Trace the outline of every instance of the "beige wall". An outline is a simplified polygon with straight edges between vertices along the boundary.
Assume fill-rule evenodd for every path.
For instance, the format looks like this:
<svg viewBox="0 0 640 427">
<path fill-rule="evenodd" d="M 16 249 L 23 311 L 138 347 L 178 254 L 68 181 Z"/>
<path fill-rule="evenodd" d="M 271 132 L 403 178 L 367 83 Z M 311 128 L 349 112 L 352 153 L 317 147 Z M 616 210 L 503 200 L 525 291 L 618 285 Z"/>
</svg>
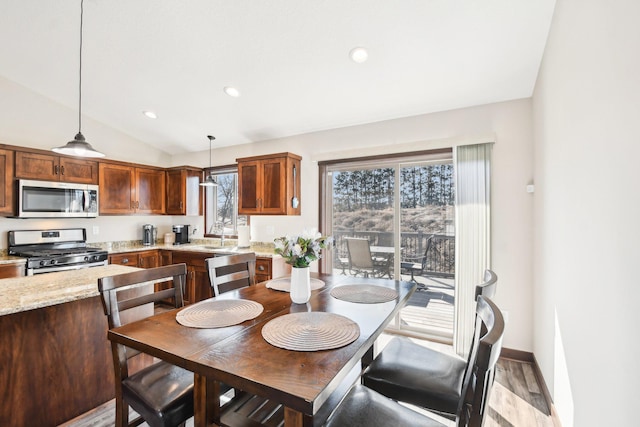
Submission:
<svg viewBox="0 0 640 427">
<path fill-rule="evenodd" d="M 554 399 L 564 427 L 637 425 L 636 364 L 640 356 L 637 327 L 640 323 L 638 263 L 640 259 L 639 238 L 640 199 L 638 187 L 640 183 L 640 142 L 638 127 L 640 116 L 640 31 L 640 3 L 636 1 L 597 1 L 559 0 L 533 99 L 536 192 L 534 198 L 534 350 Z"/>
<path fill-rule="evenodd" d="M 532 210 L 533 196 L 526 192 L 526 185 L 531 182 L 533 175 L 532 153 L 531 102 L 527 99 L 406 118 L 303 135 L 287 138 L 214 150 L 213 165 L 235 164 L 235 158 L 268 153 L 290 151 L 302 156 L 302 215 L 298 217 L 252 217 L 252 240 L 272 241 L 274 237 L 299 232 L 306 227 L 318 227 L 318 166 L 312 159 L 339 156 L 338 152 L 345 151 L 345 156 L 370 155 L 393 150 L 389 145 L 411 144 L 412 147 L 424 149 L 453 143 L 457 141 L 486 140 L 486 135 L 494 135 L 496 143 L 493 151 L 492 222 L 492 263 L 499 276 L 499 289 L 496 299 L 502 309 L 508 312 L 509 320 L 505 341 L 507 347 L 532 352 Z M 190 164 L 208 167 L 208 155 L 202 152 L 173 157 L 173 165 Z"/>
</svg>

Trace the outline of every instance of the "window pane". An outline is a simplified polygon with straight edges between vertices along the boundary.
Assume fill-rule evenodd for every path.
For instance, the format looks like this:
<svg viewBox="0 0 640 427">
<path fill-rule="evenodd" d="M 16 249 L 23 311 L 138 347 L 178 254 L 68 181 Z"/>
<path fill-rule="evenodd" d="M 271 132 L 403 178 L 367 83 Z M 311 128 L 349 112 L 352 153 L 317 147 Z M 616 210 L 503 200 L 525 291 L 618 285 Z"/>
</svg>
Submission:
<svg viewBox="0 0 640 427">
<path fill-rule="evenodd" d="M 219 236 L 223 234 L 227 236 L 237 235 L 237 227 L 240 225 L 247 225 L 247 216 L 238 216 L 238 176 L 237 171 L 232 172 L 226 171 L 219 173 L 211 173 L 218 185 L 214 187 L 206 187 L 205 196 L 206 203 L 205 214 L 205 227 L 206 231 L 205 235 L 214 236 Z"/>
</svg>

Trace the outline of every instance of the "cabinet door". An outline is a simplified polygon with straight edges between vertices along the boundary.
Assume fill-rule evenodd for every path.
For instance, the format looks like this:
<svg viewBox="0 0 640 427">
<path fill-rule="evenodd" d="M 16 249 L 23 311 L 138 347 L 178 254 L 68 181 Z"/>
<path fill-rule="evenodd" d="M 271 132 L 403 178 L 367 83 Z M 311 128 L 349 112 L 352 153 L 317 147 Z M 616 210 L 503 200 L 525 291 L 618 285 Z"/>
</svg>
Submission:
<svg viewBox="0 0 640 427">
<path fill-rule="evenodd" d="M 287 214 L 286 189 L 286 162 L 283 157 L 278 159 L 269 159 L 263 161 L 261 170 L 262 176 L 261 180 L 260 209 L 261 213 L 266 214 Z"/>
<path fill-rule="evenodd" d="M 261 165 L 260 161 L 250 161 L 246 162 L 239 162 L 238 166 L 239 184 L 239 201 L 238 212 L 241 214 L 255 214 L 260 212 L 259 205 L 259 199 L 261 191 Z"/>
<path fill-rule="evenodd" d="M 98 184 L 98 162 L 89 160 L 60 157 L 59 165 L 60 173 L 60 180 L 67 182 L 90 184 Z"/>
<path fill-rule="evenodd" d="M 0 214 L 13 215 L 14 213 L 14 188 L 13 184 L 14 180 L 14 159 L 15 155 L 14 151 L 8 150 L 0 149 Z"/>
<path fill-rule="evenodd" d="M 255 282 L 257 283 L 272 279 L 271 270 L 271 258 L 262 258 L 258 257 L 256 260 L 256 267 Z"/>
<path fill-rule="evenodd" d="M 160 265 L 163 266 L 171 265 L 173 264 L 172 255 L 172 251 L 168 250 L 161 250 L 159 251 Z"/>
<path fill-rule="evenodd" d="M 187 276 L 185 294 L 185 305 L 187 302 L 191 304 L 212 297 L 213 293 L 211 288 L 205 261 L 214 255 L 207 253 L 192 253 L 175 251 L 172 256 L 172 260 L 174 264 L 185 263 L 188 271 Z"/>
<path fill-rule="evenodd" d="M 155 268 L 159 266 L 159 256 L 157 250 L 151 250 L 149 251 L 145 251 L 139 252 L 138 257 L 139 261 L 138 266 L 141 268 Z"/>
<path fill-rule="evenodd" d="M 58 181 L 60 176 L 59 161 L 59 157 L 55 156 L 17 151 L 16 154 L 16 168 L 15 170 L 16 178 L 25 179 L 47 180 L 52 181 Z"/>
<path fill-rule="evenodd" d="M 99 197 L 99 208 L 100 214 L 130 214 L 134 212 L 135 200 L 135 177 L 134 168 L 127 166 L 100 162 L 99 165 L 99 184 L 100 188 Z"/>
<path fill-rule="evenodd" d="M 136 168 L 136 193 L 137 197 L 136 208 L 136 213 L 155 214 L 163 214 L 166 212 L 165 205 L 165 174 L 164 170 L 149 169 L 141 168 Z"/>
<path fill-rule="evenodd" d="M 200 182 L 202 171 L 198 169 L 186 169 L 172 169 L 167 171 L 166 178 L 166 213 L 170 215 L 181 215 L 198 216 L 202 214 L 201 191 Z"/>
<path fill-rule="evenodd" d="M 108 260 L 109 258 L 109 264 L 115 264 L 128 266 L 133 267 L 139 267 L 139 257 L 137 252 L 128 252 L 126 253 L 121 253 L 117 254 L 109 255 Z"/>
<path fill-rule="evenodd" d="M 4 264 L 0 265 L 0 279 L 9 278 L 21 277 L 25 276 L 26 270 L 24 263 L 17 263 L 15 264 Z"/>
</svg>

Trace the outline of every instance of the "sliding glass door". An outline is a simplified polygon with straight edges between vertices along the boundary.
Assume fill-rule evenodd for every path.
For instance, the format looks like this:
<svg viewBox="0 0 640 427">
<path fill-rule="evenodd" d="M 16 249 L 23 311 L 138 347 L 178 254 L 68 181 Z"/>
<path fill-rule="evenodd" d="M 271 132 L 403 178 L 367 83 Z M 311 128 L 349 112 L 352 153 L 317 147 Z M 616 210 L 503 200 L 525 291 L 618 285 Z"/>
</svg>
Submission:
<svg viewBox="0 0 640 427">
<path fill-rule="evenodd" d="M 454 179 L 450 153 L 445 154 L 413 156 L 398 158 L 337 162 L 321 165 L 323 180 L 323 232 L 333 235 L 336 243 L 332 256 L 325 261 L 325 271 L 352 276 L 393 278 L 416 282 L 419 288 L 392 327 L 403 333 L 431 336 L 443 341 L 451 341 L 453 331 L 454 271 L 455 262 L 454 239 Z"/>
</svg>

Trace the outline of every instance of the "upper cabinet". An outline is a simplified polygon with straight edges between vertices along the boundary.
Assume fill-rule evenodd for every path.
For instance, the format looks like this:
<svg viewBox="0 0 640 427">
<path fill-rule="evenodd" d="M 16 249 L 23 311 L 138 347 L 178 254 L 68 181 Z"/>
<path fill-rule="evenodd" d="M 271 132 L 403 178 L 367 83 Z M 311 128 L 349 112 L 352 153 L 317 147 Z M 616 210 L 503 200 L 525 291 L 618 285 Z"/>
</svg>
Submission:
<svg viewBox="0 0 640 427">
<path fill-rule="evenodd" d="M 88 184 L 98 184 L 98 162 L 96 161 L 53 155 L 17 151 L 15 157 L 15 177 L 19 179 L 28 179 L 69 182 Z"/>
<path fill-rule="evenodd" d="M 239 189 L 239 202 L 238 213 L 250 215 L 300 215 L 301 211 L 300 204 L 300 156 L 290 153 L 278 153 L 276 154 L 236 159 L 238 163 Z"/>
<path fill-rule="evenodd" d="M 13 187 L 14 175 L 14 159 L 15 153 L 11 150 L 0 149 L 0 214 L 5 215 L 12 215 L 14 212 L 14 191 Z"/>
<path fill-rule="evenodd" d="M 202 169 L 184 166 L 180 167 L 172 168 L 166 170 L 166 213 L 169 215 L 179 215 L 198 216 L 202 214 L 202 205 L 200 181 L 202 174 Z"/>
<path fill-rule="evenodd" d="M 99 203 L 100 214 L 165 214 L 165 174 L 164 169 L 144 168 L 114 163 L 100 162 L 99 167 L 100 184 Z"/>
</svg>

